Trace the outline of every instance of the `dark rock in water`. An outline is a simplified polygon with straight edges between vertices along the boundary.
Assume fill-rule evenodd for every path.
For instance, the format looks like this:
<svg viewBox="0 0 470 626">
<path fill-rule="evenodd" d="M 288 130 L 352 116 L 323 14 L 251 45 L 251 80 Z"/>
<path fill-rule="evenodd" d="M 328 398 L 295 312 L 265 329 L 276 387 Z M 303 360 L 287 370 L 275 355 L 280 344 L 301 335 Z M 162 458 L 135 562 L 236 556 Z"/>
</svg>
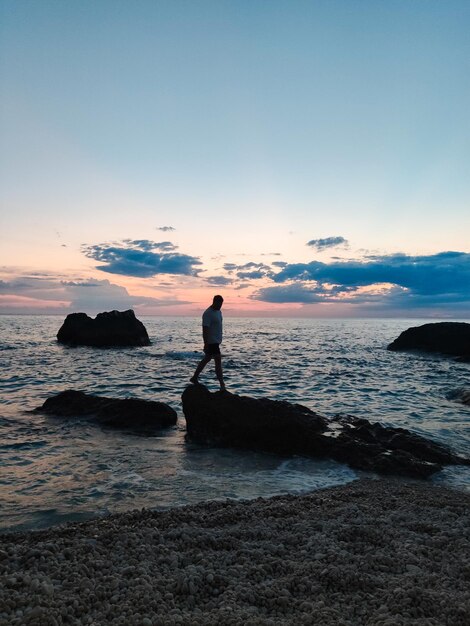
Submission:
<svg viewBox="0 0 470 626">
<path fill-rule="evenodd" d="M 84 313 L 73 313 L 68 315 L 57 335 L 58 342 L 73 345 L 81 345 L 97 347 L 128 346 L 146 346 L 151 344 L 145 326 L 136 318 L 133 310 L 128 310 L 123 312 L 115 311 L 99 313 L 94 320 Z"/>
<path fill-rule="evenodd" d="M 79 391 L 67 390 L 47 399 L 42 406 L 34 411 L 51 415 L 69 418 L 82 417 L 90 417 L 100 424 L 108 427 L 143 430 L 155 430 L 175 425 L 177 421 L 177 414 L 169 405 L 160 402 L 129 398 L 125 399 L 119 399 L 89 395 Z"/>
<path fill-rule="evenodd" d="M 403 332 L 386 348 L 393 351 L 412 350 L 419 350 L 431 352 L 437 352 L 461 357 L 462 361 L 470 360 L 470 324 L 462 322 L 441 322 L 437 323 L 431 323 L 416 327 L 410 328 Z"/>
<path fill-rule="evenodd" d="M 231 446 L 275 449 L 280 452 L 290 453 L 294 450 L 301 448 L 305 445 L 305 437 L 325 431 L 328 427 L 325 418 L 298 404 L 291 404 L 285 401 L 277 401 L 264 398 L 260 399 L 234 395 L 227 392 L 211 393 L 205 386 L 198 384 L 186 388 L 182 396 L 184 413 L 186 418 L 188 436 L 198 441 L 209 441 L 219 443 L 227 443 Z"/>
<path fill-rule="evenodd" d="M 466 405 L 470 406 L 470 389 L 460 388 L 462 389 L 457 389 L 449 393 L 447 396 L 448 399 L 456 401 Z"/>
<path fill-rule="evenodd" d="M 470 464 L 470 460 L 457 457 L 445 446 L 434 442 L 401 428 L 387 427 L 351 416 L 335 418 L 328 420 L 301 405 L 267 399 L 256 399 L 223 392 L 211 393 L 205 386 L 197 384 L 186 388 L 182 396 L 184 414 L 186 419 L 188 438 L 200 443 L 224 447 L 238 447 L 287 454 L 297 454 L 318 457 L 329 457 L 358 469 L 423 478 L 427 477 L 441 469 L 443 464 Z"/>
</svg>

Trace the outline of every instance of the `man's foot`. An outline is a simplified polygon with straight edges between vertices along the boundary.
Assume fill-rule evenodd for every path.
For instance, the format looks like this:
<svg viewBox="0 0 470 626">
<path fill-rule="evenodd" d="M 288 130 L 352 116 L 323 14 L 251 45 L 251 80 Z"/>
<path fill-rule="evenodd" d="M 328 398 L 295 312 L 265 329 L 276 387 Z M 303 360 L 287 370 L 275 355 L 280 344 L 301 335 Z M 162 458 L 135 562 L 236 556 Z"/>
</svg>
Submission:
<svg viewBox="0 0 470 626">
<path fill-rule="evenodd" d="M 221 384 L 220 387 L 220 391 L 224 392 L 227 391 L 225 384 Z"/>
<path fill-rule="evenodd" d="M 199 384 L 198 378 L 194 376 L 193 375 L 190 379 L 190 382 L 194 384 Z"/>
</svg>

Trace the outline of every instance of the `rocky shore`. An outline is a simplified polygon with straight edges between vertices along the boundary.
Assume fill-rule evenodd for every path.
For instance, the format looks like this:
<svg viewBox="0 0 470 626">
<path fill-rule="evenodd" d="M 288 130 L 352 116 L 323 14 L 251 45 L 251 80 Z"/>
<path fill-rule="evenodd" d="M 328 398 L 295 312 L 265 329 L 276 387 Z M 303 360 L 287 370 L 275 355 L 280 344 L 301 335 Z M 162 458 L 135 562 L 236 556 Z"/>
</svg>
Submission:
<svg viewBox="0 0 470 626">
<path fill-rule="evenodd" d="M 139 511 L 41 531 L 0 536 L 0 625 L 114 624 L 145 626 L 179 624 L 195 625 L 266 624 L 370 625 L 463 626 L 470 624 L 470 495 L 429 484 L 388 480 L 364 480 L 302 496 L 286 496 L 242 502 L 212 502 L 160 512 Z"/>
<path fill-rule="evenodd" d="M 470 459 L 454 454 L 449 447 L 405 429 L 385 425 L 349 415 L 326 418 L 312 411 L 305 406 L 284 401 L 238 395 L 227 392 L 211 392 L 203 384 L 187 385 L 182 395 L 182 402 L 187 428 L 187 438 L 201 444 L 219 447 L 228 447 L 261 450 L 287 455 L 297 455 L 317 458 L 328 457 L 347 464 L 356 469 L 383 474 L 391 474 L 413 478 L 426 478 L 439 471 L 446 465 L 470 465 Z"/>
</svg>

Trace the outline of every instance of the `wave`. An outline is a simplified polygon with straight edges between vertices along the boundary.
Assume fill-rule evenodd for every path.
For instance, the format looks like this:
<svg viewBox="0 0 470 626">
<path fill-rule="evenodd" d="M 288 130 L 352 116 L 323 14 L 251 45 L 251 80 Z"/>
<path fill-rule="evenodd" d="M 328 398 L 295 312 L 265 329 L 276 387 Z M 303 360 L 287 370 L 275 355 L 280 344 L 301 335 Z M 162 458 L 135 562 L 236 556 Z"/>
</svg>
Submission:
<svg viewBox="0 0 470 626">
<path fill-rule="evenodd" d="M 13 443 L 9 444 L 1 444 L 0 449 L 5 450 L 34 449 L 41 448 L 48 445 L 48 442 L 43 440 L 37 440 L 33 441 L 30 441 Z"/>
<path fill-rule="evenodd" d="M 163 357 L 166 358 L 176 360 L 194 359 L 196 355 L 197 356 L 202 354 L 202 351 L 197 351 L 191 350 L 193 351 L 168 351 L 164 353 Z"/>
</svg>

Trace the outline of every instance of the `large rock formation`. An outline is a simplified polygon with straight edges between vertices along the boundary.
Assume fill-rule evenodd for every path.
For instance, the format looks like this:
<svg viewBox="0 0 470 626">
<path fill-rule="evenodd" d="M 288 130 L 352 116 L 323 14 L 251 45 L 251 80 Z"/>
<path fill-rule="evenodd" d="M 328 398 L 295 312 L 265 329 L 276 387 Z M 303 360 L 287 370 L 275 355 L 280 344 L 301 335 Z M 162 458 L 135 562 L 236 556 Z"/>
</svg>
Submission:
<svg viewBox="0 0 470 626">
<path fill-rule="evenodd" d="M 89 395 L 79 391 L 67 390 L 47 399 L 42 406 L 34 411 L 51 415 L 69 418 L 84 417 L 89 417 L 100 424 L 108 427 L 143 430 L 148 431 L 173 426 L 177 421 L 177 414 L 169 405 L 160 402 L 129 398 L 125 399 L 119 399 Z"/>
<path fill-rule="evenodd" d="M 416 327 L 412 327 L 403 332 L 386 348 L 393 351 L 412 350 L 419 350 L 431 352 L 439 352 L 445 354 L 461 357 L 461 360 L 470 360 L 470 324 L 462 322 L 440 322 L 438 323 L 431 323 Z"/>
<path fill-rule="evenodd" d="M 210 393 L 204 385 L 187 386 L 182 397 L 184 414 L 186 419 L 188 438 L 200 443 L 224 447 L 237 447 L 268 451 L 284 454 L 297 454 L 316 457 L 329 457 L 358 469 L 424 478 L 441 469 L 444 464 L 470 464 L 470 460 L 457 457 L 445 446 L 434 442 L 401 428 L 386 427 L 363 419 L 351 417 L 338 417 L 328 420 L 301 405 L 267 399 L 256 399 L 223 392 Z"/>
<path fill-rule="evenodd" d="M 115 310 L 110 312 L 104 312 L 97 315 L 95 319 L 91 318 L 86 313 L 73 313 L 68 315 L 57 335 L 57 340 L 61 343 L 73 345 L 83 345 L 96 347 L 127 346 L 143 346 L 150 345 L 149 337 L 145 326 L 136 318 L 133 309 L 121 312 Z"/>
</svg>

